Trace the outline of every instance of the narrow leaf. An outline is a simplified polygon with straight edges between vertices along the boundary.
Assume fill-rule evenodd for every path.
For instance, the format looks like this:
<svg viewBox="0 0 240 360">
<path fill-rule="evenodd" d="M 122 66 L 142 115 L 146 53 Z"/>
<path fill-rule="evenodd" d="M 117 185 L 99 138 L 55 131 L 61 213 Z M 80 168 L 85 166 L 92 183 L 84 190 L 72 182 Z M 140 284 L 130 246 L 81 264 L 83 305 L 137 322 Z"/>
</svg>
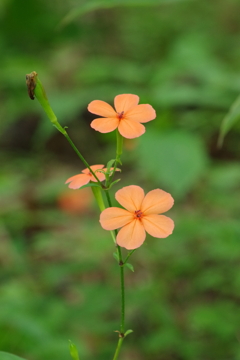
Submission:
<svg viewBox="0 0 240 360">
<path fill-rule="evenodd" d="M 119 258 L 118 253 L 113 253 L 113 257 L 115 258 L 118 263 L 119 263 Z"/>
<path fill-rule="evenodd" d="M 87 184 L 82 186 L 83 187 L 78 188 L 81 189 L 88 187 L 99 187 L 101 190 L 101 188 L 97 183 L 91 182 Z"/>
<path fill-rule="evenodd" d="M 132 7 L 136 6 L 145 6 L 149 7 L 150 5 L 154 6 L 169 3 L 175 2 L 190 1 L 194 1 L 192 0 L 91 0 L 93 1 L 88 0 L 87 2 L 73 9 L 64 17 L 59 26 L 60 28 L 67 25 L 69 23 L 79 16 L 81 16 L 89 12 L 94 11 L 100 9 L 106 9 L 122 6 Z"/>
<path fill-rule="evenodd" d="M 126 263 L 125 266 L 129 268 L 132 272 L 134 272 L 134 268 L 132 264 L 128 263 Z"/>
<path fill-rule="evenodd" d="M 240 95 L 233 104 L 223 120 L 220 129 L 220 133 L 218 141 L 218 146 L 221 147 L 225 136 L 240 118 Z"/>
<path fill-rule="evenodd" d="M 134 331 L 130 329 L 126 331 L 124 335 L 125 337 Z"/>
<path fill-rule="evenodd" d="M 9 353 L 3 352 L 0 351 L 0 360 L 26 360 L 26 359 L 19 357 L 15 355 Z"/>
<path fill-rule="evenodd" d="M 79 360 L 79 356 L 77 348 L 75 345 L 76 344 L 73 344 L 69 339 L 69 348 L 70 354 L 73 360 Z"/>
<path fill-rule="evenodd" d="M 120 181 L 122 179 L 118 179 L 114 181 L 110 184 L 109 188 L 110 190 L 112 186 Z"/>
<path fill-rule="evenodd" d="M 107 171 L 109 172 L 111 167 L 112 167 L 115 161 L 115 159 L 110 160 L 107 164 Z"/>
</svg>

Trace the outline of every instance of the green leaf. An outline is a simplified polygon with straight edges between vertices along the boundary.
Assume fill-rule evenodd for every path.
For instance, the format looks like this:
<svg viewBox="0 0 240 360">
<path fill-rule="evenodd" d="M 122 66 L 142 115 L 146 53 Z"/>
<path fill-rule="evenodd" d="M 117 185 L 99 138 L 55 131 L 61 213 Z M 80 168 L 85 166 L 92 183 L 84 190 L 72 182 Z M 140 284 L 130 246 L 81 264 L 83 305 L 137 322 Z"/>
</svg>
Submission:
<svg viewBox="0 0 240 360">
<path fill-rule="evenodd" d="M 119 263 L 119 257 L 117 252 L 113 253 L 113 255 L 114 259 L 115 258 L 118 263 Z"/>
<path fill-rule="evenodd" d="M 112 167 L 116 160 L 114 159 L 110 160 L 107 164 L 107 171 L 109 172 L 111 167 Z"/>
<path fill-rule="evenodd" d="M 143 137 L 138 149 L 138 166 L 142 176 L 150 180 L 153 185 L 170 192 L 174 198 L 182 198 L 199 182 L 207 167 L 207 155 L 202 141 L 200 137 L 187 131 L 164 131 L 158 133 L 149 130 Z"/>
<path fill-rule="evenodd" d="M 125 337 L 134 331 L 130 329 L 128 330 L 124 333 L 124 335 Z"/>
<path fill-rule="evenodd" d="M 75 345 L 76 344 L 73 344 L 69 339 L 69 346 L 70 354 L 73 360 L 79 360 L 79 356 L 77 348 Z"/>
<path fill-rule="evenodd" d="M 9 353 L 3 352 L 0 351 L 0 360 L 27 360 L 22 358 L 21 358 L 15 355 Z"/>
<path fill-rule="evenodd" d="M 73 21 L 74 19 L 87 13 L 93 11 L 100 9 L 106 9 L 113 8 L 117 6 L 125 6 L 129 7 L 136 6 L 148 6 L 152 5 L 153 6 L 157 6 L 163 4 L 175 2 L 185 1 L 187 0 L 91 0 L 93 1 L 88 0 L 88 1 L 80 6 L 76 7 L 73 9 L 64 17 L 59 26 L 60 27 L 64 26 Z"/>
<path fill-rule="evenodd" d="M 112 186 L 122 180 L 120 179 L 118 179 L 114 181 L 110 184 L 109 188 L 110 190 Z"/>
<path fill-rule="evenodd" d="M 224 118 L 221 125 L 220 129 L 220 133 L 218 141 L 218 146 L 222 146 L 223 142 L 225 136 L 240 118 L 240 95 L 233 104 L 230 109 L 226 116 Z"/>
<path fill-rule="evenodd" d="M 88 187 L 99 187 L 101 190 L 101 188 L 97 183 L 91 182 L 87 184 L 82 186 L 83 187 L 78 188 L 81 189 Z"/>
<path fill-rule="evenodd" d="M 124 265 L 129 268 L 132 272 L 134 272 L 134 268 L 132 264 L 128 263 L 124 264 Z"/>
</svg>

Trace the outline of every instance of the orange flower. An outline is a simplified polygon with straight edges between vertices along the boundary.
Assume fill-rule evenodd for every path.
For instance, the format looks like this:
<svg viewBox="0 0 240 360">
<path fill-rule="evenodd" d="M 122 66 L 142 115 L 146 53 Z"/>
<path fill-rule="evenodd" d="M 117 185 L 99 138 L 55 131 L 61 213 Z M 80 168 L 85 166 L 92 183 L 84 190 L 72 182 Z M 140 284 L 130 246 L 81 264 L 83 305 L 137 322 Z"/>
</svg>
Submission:
<svg viewBox="0 0 240 360">
<path fill-rule="evenodd" d="M 92 113 L 98 115 L 103 116 L 103 118 L 97 118 L 91 122 L 91 127 L 96 130 L 102 133 L 107 133 L 112 131 L 118 128 L 119 133 L 124 137 L 130 139 L 138 137 L 142 135 L 145 131 L 145 127 L 141 123 L 148 122 L 156 118 L 156 113 L 152 106 L 148 104 L 144 104 L 138 105 L 139 99 L 138 95 L 128 94 L 124 94 L 118 95 L 114 98 L 114 104 L 116 111 L 107 103 L 103 101 L 99 100 L 95 100 L 91 102 L 88 106 L 88 110 Z"/>
<path fill-rule="evenodd" d="M 106 230 L 112 230 L 121 228 L 117 236 L 116 241 L 119 246 L 124 247 L 129 250 L 135 249 L 141 246 L 145 239 L 147 231 L 152 237 L 164 238 L 170 235 L 174 228 L 174 224 L 173 220 L 163 215 L 157 215 L 167 211 L 173 206 L 174 201 L 171 195 L 163 190 L 157 189 L 151 191 L 145 196 L 143 189 L 138 186 L 132 185 L 123 188 L 116 192 L 115 198 L 126 210 L 121 208 L 113 207 L 108 208 L 103 211 L 100 216 L 100 222 L 102 227 Z"/>
<path fill-rule="evenodd" d="M 89 170 L 87 167 L 86 169 L 82 170 L 82 174 L 79 174 L 69 178 L 65 183 L 65 184 L 70 183 L 68 186 L 69 188 L 74 189 L 78 189 L 83 186 L 89 183 L 90 181 L 97 182 L 96 178 L 95 178 Z M 104 165 L 92 165 L 94 166 L 90 166 L 90 167 L 96 175 L 100 181 L 106 180 L 105 179 L 105 175 L 101 172 L 98 171 L 104 168 Z"/>
</svg>

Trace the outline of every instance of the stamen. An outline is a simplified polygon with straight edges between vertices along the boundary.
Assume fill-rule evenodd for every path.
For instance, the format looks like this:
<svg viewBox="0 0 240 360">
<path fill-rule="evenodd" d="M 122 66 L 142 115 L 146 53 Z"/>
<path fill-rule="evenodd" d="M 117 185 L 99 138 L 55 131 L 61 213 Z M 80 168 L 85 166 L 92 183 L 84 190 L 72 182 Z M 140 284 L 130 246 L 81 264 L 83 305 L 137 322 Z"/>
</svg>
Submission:
<svg viewBox="0 0 240 360">
<path fill-rule="evenodd" d="M 123 117 L 124 113 L 124 112 L 123 110 L 122 112 L 118 113 L 118 117 L 120 121 Z"/>
<path fill-rule="evenodd" d="M 140 219 L 142 215 L 142 211 L 140 210 L 136 210 L 135 213 L 135 218 L 136 218 Z"/>
</svg>

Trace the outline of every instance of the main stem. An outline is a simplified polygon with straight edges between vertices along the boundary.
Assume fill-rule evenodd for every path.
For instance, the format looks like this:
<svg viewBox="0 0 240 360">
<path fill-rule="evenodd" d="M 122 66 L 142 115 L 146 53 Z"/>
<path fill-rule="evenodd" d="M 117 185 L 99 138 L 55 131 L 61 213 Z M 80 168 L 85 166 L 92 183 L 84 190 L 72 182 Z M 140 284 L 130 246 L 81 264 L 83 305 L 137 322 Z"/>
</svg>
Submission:
<svg viewBox="0 0 240 360">
<path fill-rule="evenodd" d="M 122 343 L 124 339 L 125 321 L 125 290 L 124 273 L 124 269 L 122 256 L 121 249 L 119 245 L 117 245 L 117 249 L 119 262 L 120 273 L 121 293 L 121 320 L 120 325 L 119 338 L 113 359 L 113 360 L 117 360 L 121 347 Z M 106 190 L 106 195 L 109 207 L 112 207 L 112 205 L 110 197 L 108 190 Z M 117 230 L 115 230 L 115 238 L 117 235 Z"/>
<path fill-rule="evenodd" d="M 121 317 L 120 332 L 120 336 L 124 336 L 125 320 L 125 292 L 124 273 L 124 269 L 122 257 L 121 250 L 120 246 L 117 245 L 117 249 L 119 258 L 120 274 L 121 288 Z"/>
</svg>

